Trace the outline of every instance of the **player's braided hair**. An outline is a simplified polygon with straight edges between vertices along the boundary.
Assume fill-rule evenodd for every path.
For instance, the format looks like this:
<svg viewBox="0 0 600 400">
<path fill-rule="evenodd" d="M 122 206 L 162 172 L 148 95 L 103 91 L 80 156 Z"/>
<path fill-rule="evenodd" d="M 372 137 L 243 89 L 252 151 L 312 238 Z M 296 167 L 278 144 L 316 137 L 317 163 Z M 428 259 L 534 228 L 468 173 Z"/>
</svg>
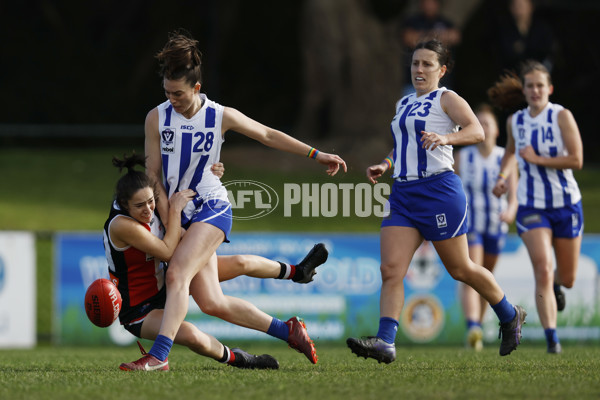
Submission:
<svg viewBox="0 0 600 400">
<path fill-rule="evenodd" d="M 115 199 L 122 210 L 128 211 L 128 202 L 138 190 L 148 187 L 152 188 L 154 193 L 155 201 L 158 201 L 157 196 L 156 183 L 147 175 L 143 171 L 134 170 L 137 165 L 144 167 L 145 163 L 145 158 L 140 155 L 137 155 L 134 150 L 131 156 L 124 155 L 122 160 L 115 156 L 112 160 L 113 166 L 118 168 L 121 173 L 123 169 L 127 169 L 127 173 L 117 181 L 115 192 Z"/>
<path fill-rule="evenodd" d="M 184 79 L 190 86 L 194 86 L 197 82 L 201 83 L 201 59 L 202 55 L 198 47 L 198 41 L 192 38 L 188 32 L 182 29 L 170 33 L 167 42 L 161 51 L 156 54 L 159 64 L 159 74 L 164 78 L 171 80 L 177 80 Z"/>
</svg>

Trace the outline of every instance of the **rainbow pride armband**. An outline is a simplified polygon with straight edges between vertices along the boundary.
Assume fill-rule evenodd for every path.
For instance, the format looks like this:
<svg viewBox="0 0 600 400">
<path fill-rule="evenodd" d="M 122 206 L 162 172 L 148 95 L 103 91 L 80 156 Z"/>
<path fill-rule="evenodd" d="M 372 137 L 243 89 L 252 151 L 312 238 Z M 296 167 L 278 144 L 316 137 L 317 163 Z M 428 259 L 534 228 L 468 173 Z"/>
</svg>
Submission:
<svg viewBox="0 0 600 400">
<path fill-rule="evenodd" d="M 507 178 L 506 174 L 505 174 L 502 172 L 501 171 L 498 175 L 498 179 L 501 179 L 506 180 Z"/>
<path fill-rule="evenodd" d="M 382 161 L 388 165 L 388 169 L 392 169 L 394 165 L 394 163 L 391 157 L 388 156 Z"/>
<path fill-rule="evenodd" d="M 312 147 L 311 148 L 306 156 L 313 159 L 317 159 L 316 158 L 319 152 L 318 150 Z"/>
</svg>

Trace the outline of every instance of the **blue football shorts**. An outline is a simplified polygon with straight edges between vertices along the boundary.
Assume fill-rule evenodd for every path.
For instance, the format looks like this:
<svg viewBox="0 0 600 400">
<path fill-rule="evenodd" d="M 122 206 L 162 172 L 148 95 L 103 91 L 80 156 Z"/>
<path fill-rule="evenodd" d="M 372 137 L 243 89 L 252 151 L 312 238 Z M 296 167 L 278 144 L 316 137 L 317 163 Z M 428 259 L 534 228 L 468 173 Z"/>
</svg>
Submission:
<svg viewBox="0 0 600 400">
<path fill-rule="evenodd" d="M 220 229 L 224 232 L 225 237 L 224 241 L 229 242 L 228 238 L 230 235 L 232 227 L 232 210 L 231 203 L 223 200 L 216 200 L 211 200 L 203 201 L 198 205 L 191 218 L 183 227 L 188 229 L 191 224 L 197 222 L 204 222 L 212 225 Z"/>
<path fill-rule="evenodd" d="M 469 231 L 467 234 L 468 245 L 470 246 L 479 245 L 483 247 L 485 253 L 489 254 L 493 254 L 497 255 L 501 253 L 504 247 L 506 239 L 507 233 L 503 232 L 496 234 L 482 233 L 474 231 Z"/>
<path fill-rule="evenodd" d="M 442 173 L 425 178 L 405 182 L 395 181 L 392 188 L 392 192 L 388 200 L 389 212 L 383 219 L 381 226 L 403 226 L 416 228 L 427 241 L 438 241 L 459 236 L 467 232 L 466 216 L 467 210 L 467 201 L 460 178 L 453 171 L 447 171 Z"/>
<path fill-rule="evenodd" d="M 546 209 L 540 209 L 519 205 L 516 217 L 516 226 L 519 235 L 532 229 L 539 228 L 550 228 L 554 237 L 561 238 L 574 238 L 580 236 L 583 231 L 583 213 L 581 201 L 577 203 L 565 206 L 560 208 Z"/>
</svg>

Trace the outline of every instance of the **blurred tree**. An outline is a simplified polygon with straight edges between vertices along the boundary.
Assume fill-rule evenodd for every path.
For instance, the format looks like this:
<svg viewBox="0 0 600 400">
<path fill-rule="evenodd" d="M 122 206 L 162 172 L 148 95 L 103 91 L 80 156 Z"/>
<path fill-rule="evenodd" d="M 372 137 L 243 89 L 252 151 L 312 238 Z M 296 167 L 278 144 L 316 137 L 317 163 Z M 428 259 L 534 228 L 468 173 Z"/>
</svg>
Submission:
<svg viewBox="0 0 600 400">
<path fill-rule="evenodd" d="M 392 9 L 392 13 L 383 12 L 386 4 L 359 0 L 306 0 L 303 12 L 302 39 L 302 50 L 304 66 L 304 97 L 299 122 L 299 130 L 305 134 L 322 138 L 343 137 L 342 141 L 336 138 L 336 149 L 343 153 L 357 149 L 365 149 L 373 144 L 372 135 L 384 132 L 394 112 L 394 105 L 401 91 L 400 45 L 397 36 L 397 19 L 404 8 L 398 7 Z"/>
</svg>

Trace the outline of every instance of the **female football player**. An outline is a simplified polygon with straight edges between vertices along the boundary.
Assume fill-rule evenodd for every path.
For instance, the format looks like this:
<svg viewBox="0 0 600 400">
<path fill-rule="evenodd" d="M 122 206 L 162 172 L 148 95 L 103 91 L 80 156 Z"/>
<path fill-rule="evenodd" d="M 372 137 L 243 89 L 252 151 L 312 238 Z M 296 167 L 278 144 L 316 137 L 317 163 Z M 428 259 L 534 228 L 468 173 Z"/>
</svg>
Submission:
<svg viewBox="0 0 600 400">
<path fill-rule="evenodd" d="M 535 281 L 535 301 L 541 324 L 544 328 L 547 344 L 547 352 L 552 354 L 561 353 L 562 349 L 556 330 L 557 324 L 557 311 L 565 308 L 565 298 L 561 286 L 571 288 L 575 282 L 583 230 L 583 214 L 580 191 L 573 175 L 573 169 L 581 169 L 583 165 L 583 147 L 578 126 L 571 112 L 562 106 L 548 101 L 554 89 L 550 74 L 544 65 L 536 61 L 527 61 L 522 66 L 519 77 L 509 74 L 504 75 L 488 92 L 493 103 L 502 108 L 511 109 L 524 102 L 527 106 L 507 118 L 507 145 L 494 191 L 499 196 L 508 190 L 507 177 L 510 173 L 508 169 L 516 157 L 519 170 L 519 180 L 517 194 L 519 204 L 516 219 L 517 230 L 527 249 L 533 266 Z M 554 269 L 554 257 L 557 263 Z"/>
<path fill-rule="evenodd" d="M 187 231 L 173 254 L 166 277 L 167 297 L 162 321 L 157 338 L 149 353 L 153 360 L 142 359 L 130 364 L 133 369 L 148 363 L 158 365 L 167 358 L 174 339 L 187 312 L 190 289 L 195 293 L 195 300 L 203 312 L 238 325 L 266 332 L 275 337 L 288 341 L 288 337 L 298 338 L 296 349 L 304 353 L 313 364 L 317 362 L 316 351 L 308 336 L 304 322 L 296 318 L 283 322 L 265 314 L 249 313 L 241 300 L 224 296 L 218 281 L 216 250 L 223 241 L 227 241 L 232 227 L 231 208 L 224 185 L 207 169 L 218 160 L 226 131 L 234 131 L 274 148 L 302 156 L 307 156 L 328 167 L 327 173 L 335 176 L 341 165 L 346 171 L 346 164 L 339 156 L 319 151 L 294 138 L 251 119 L 235 109 L 223 106 L 209 99 L 201 91 L 201 54 L 198 48 L 198 42 L 182 32 L 173 32 L 158 56 L 163 87 L 167 100 L 150 111 L 145 120 L 145 145 L 147 174 L 157 182 L 159 197 L 170 198 L 177 192 L 192 189 L 196 196 L 183 208 L 181 224 Z M 158 204 L 160 215 L 169 215 L 166 201 Z"/>
<path fill-rule="evenodd" d="M 144 158 L 134 155 L 121 160 L 114 158 L 112 163 L 121 169 L 126 168 L 128 172 L 117 182 L 115 199 L 104 227 L 104 242 L 111 280 L 117 285 L 123 300 L 122 308 L 119 316 L 121 324 L 135 336 L 152 340 L 156 339 L 163 315 L 167 292 L 165 285 L 166 262 L 170 260 L 180 240 L 182 230 L 179 222 L 182 209 L 196 194 L 190 189 L 178 192 L 171 197 L 169 210 L 171 222 L 166 230 L 155 210 L 156 204 L 156 184 L 143 172 L 134 170 L 135 165 L 144 165 Z M 323 244 L 317 244 L 303 261 L 296 266 L 277 262 L 251 255 L 237 256 L 221 256 L 217 259 L 219 279 L 226 280 L 244 274 L 257 277 L 287 278 L 304 284 L 312 280 L 315 268 L 327 259 L 327 251 Z M 239 349 L 230 350 L 213 337 L 202 332 L 194 325 L 184 321 L 177 332 L 174 342 L 184 345 L 196 352 L 241 368 L 277 368 L 277 361 L 269 355 L 253 356 Z M 119 367 L 124 370 L 148 369 L 153 370 L 168 370 L 168 360 L 156 361 L 142 350 L 144 363 L 124 363 Z M 257 318 L 272 318 L 244 300 L 235 299 L 240 311 Z M 305 344 L 298 337 L 290 335 L 287 342 L 295 348 Z M 198 297 L 196 286 L 191 285 L 190 292 L 194 299 Z M 222 165 L 214 168 L 217 175 L 222 174 Z"/>
<path fill-rule="evenodd" d="M 469 256 L 472 261 L 493 272 L 501 252 L 504 246 L 509 224 L 514 220 L 517 208 L 516 190 L 517 174 L 510 174 L 508 178 L 511 188 L 508 194 L 497 198 L 492 192 L 505 149 L 496 144 L 499 133 L 498 123 L 492 107 L 487 104 L 482 104 L 475 110 L 475 114 L 483 129 L 485 138 L 480 143 L 462 148 L 458 153 L 454 167 L 462 181 L 469 206 L 467 218 L 467 239 L 469 246 Z M 459 286 L 461 302 L 467 325 L 467 344 L 479 352 L 483 347 L 483 338 L 482 323 L 488 304 L 473 288 L 461 282 Z"/>
<path fill-rule="evenodd" d="M 380 235 L 382 284 L 380 296 L 380 321 L 377 335 L 364 338 L 349 338 L 346 343 L 357 356 L 370 357 L 389 364 L 396 358 L 395 338 L 404 301 L 404 280 L 414 253 L 424 240 L 431 241 L 448 272 L 453 278 L 469 285 L 491 304 L 500 321 L 502 340 L 500 348 L 500 356 L 508 355 L 520 344 L 521 330 L 526 314 L 521 306 L 513 306 L 506 298 L 491 272 L 470 260 L 466 235 L 466 222 L 467 202 L 460 178 L 453 171 L 452 145 L 467 145 L 482 142 L 484 135 L 481 126 L 467 102 L 454 92 L 438 86 L 451 64 L 450 53 L 438 39 L 418 43 L 412 55 L 411 75 L 415 93 L 403 97 L 396 105 L 396 114 L 391 123 L 394 147 L 383 162 L 367 168 L 367 177 L 373 184 L 387 169 L 392 169 L 394 182 L 389 201 L 389 214 L 383 218 Z"/>
</svg>

